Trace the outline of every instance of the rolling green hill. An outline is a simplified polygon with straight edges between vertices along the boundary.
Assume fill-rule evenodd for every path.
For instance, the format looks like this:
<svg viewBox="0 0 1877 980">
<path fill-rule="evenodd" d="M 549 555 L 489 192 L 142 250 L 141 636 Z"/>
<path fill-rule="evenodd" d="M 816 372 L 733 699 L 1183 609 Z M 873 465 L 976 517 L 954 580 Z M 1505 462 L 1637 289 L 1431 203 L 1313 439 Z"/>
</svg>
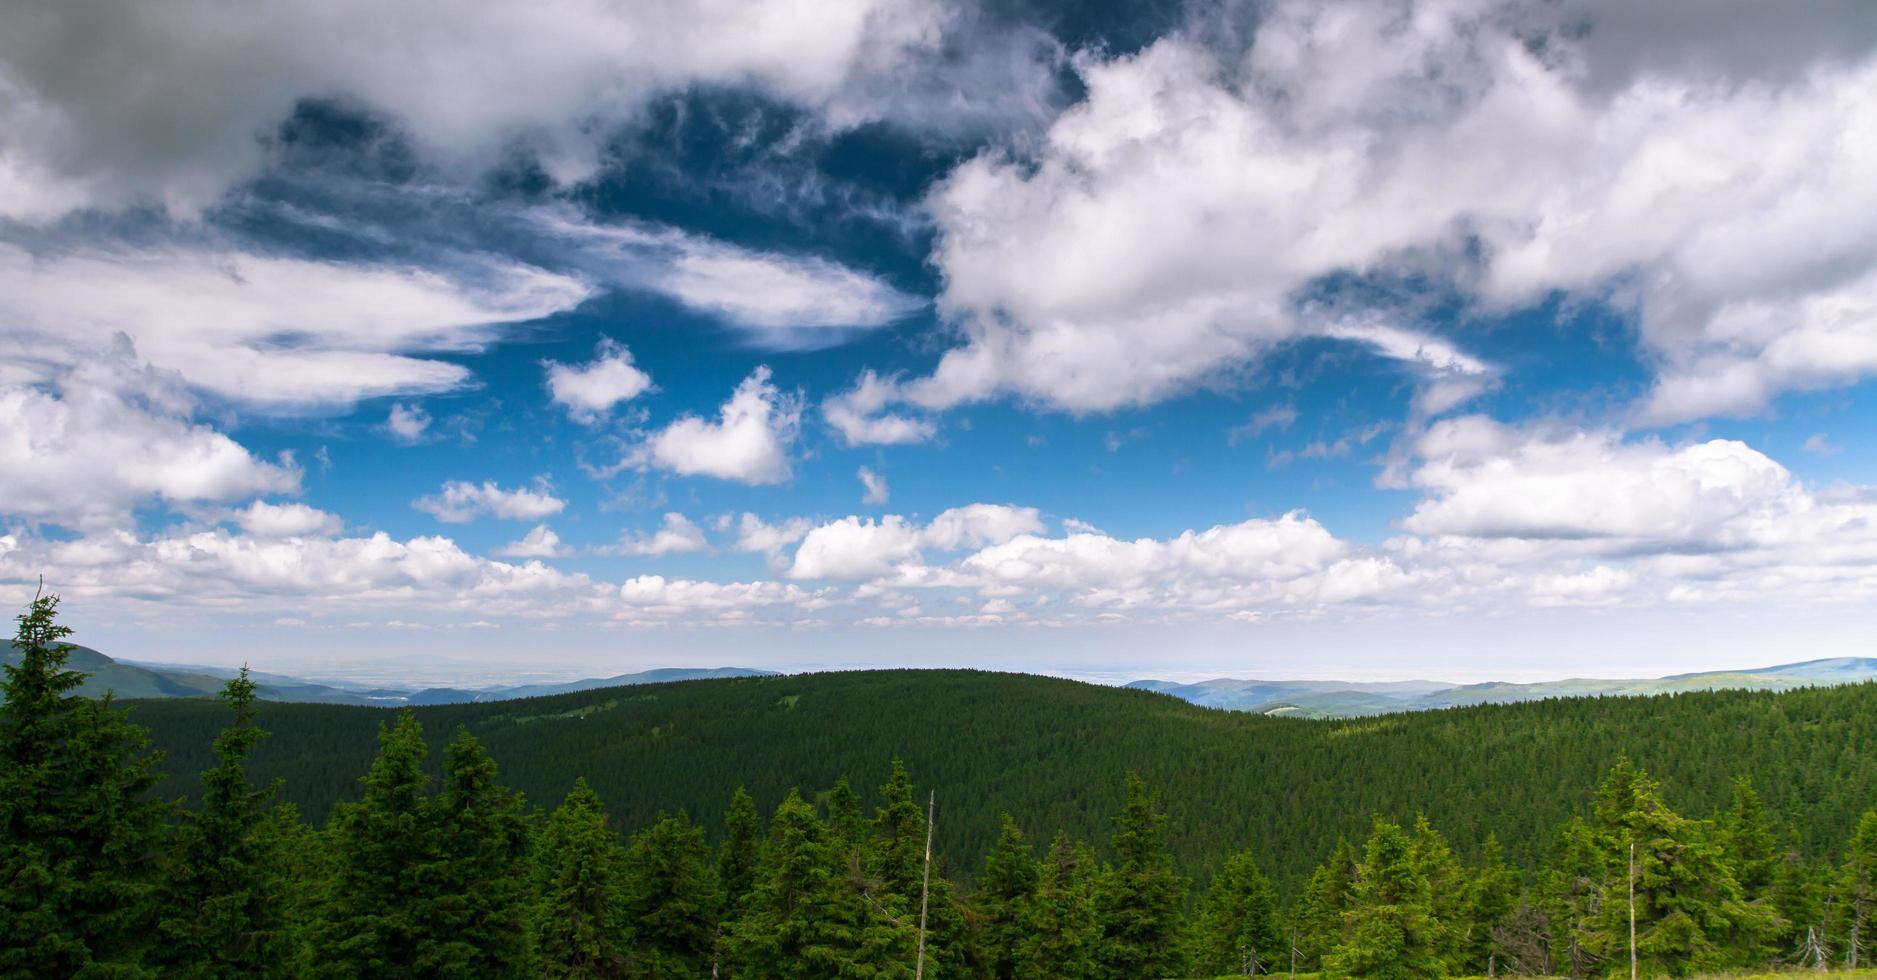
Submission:
<svg viewBox="0 0 1877 980">
<path fill-rule="evenodd" d="M 1337 721 L 1312 721 L 1201 708 L 1164 695 L 1035 676 L 966 671 L 869 671 L 701 681 L 596 690 L 526 700 L 414 708 L 434 746 L 464 725 L 488 747 L 509 781 L 537 804 L 552 805 L 584 774 L 625 829 L 645 826 L 661 811 L 686 809 L 714 830 L 730 788 L 746 784 L 764 810 L 773 807 L 790 786 L 822 791 L 844 774 L 864 789 L 884 781 L 891 758 L 904 757 L 920 785 L 938 790 L 940 842 L 955 867 L 973 870 L 997 833 L 1000 810 L 1045 840 L 1059 825 L 1086 839 L 1106 839 L 1126 770 L 1137 770 L 1167 801 L 1170 846 L 1185 871 L 1204 877 L 1212 860 L 1247 845 L 1288 889 L 1328 853 L 1338 836 L 1363 837 L 1376 813 L 1407 820 L 1424 811 L 1464 854 L 1495 833 L 1514 861 L 1531 867 L 1560 819 L 1585 810 L 1589 790 L 1623 752 L 1663 780 L 1669 800 L 1696 817 L 1720 809 L 1735 775 L 1751 775 L 1774 812 L 1803 815 L 1804 846 L 1819 856 L 1840 850 L 1859 812 L 1877 804 L 1877 684 L 1771 692 L 1713 691 L 1635 698 L 1577 698 Z M 262 706 L 260 722 L 275 733 L 255 753 L 254 775 L 285 778 L 285 795 L 319 821 L 335 800 L 355 797 L 386 712 L 350 706 L 272 703 Z M 210 740 L 226 719 L 219 704 L 162 699 L 135 704 L 134 719 L 151 727 L 171 773 L 192 773 L 208 765 Z M 186 778 L 172 781 L 169 792 L 187 792 Z"/>
</svg>

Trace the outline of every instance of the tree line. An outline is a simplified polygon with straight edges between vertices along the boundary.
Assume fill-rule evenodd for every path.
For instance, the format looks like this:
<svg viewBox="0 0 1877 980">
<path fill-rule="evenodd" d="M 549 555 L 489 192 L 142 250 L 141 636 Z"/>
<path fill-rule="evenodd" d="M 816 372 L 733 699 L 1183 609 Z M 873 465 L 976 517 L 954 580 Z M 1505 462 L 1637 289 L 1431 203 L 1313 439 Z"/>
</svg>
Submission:
<svg viewBox="0 0 1877 980">
<path fill-rule="evenodd" d="M 841 778 L 823 793 L 787 792 L 767 815 L 742 788 L 730 793 L 716 841 L 681 811 L 621 836 L 589 782 L 577 778 L 550 812 L 531 809 L 467 728 L 449 739 L 434 777 L 418 717 L 407 711 L 383 725 L 358 798 L 338 803 L 318 828 L 246 769 L 266 733 L 257 725 L 255 687 L 244 672 L 221 692 L 226 714 L 191 806 L 161 799 L 149 737 L 110 699 L 77 696 L 82 674 L 66 668 L 56 597 L 42 597 L 18 618 L 19 665 L 6 666 L 0 730 L 0 976 L 245 977 L 951 977 L 1085 980 L 1304 973 L 1334 977 L 1415 978 L 1498 974 L 1628 975 L 1632 948 L 1644 976 L 1780 965 L 1869 965 L 1877 950 L 1877 812 L 1866 812 L 1833 860 L 1810 859 L 1747 780 L 1736 781 L 1730 806 L 1701 820 L 1674 812 L 1649 774 L 1620 758 L 1590 794 L 1588 811 L 1555 827 L 1540 861 L 1514 866 L 1490 837 L 1472 860 L 1461 859 L 1426 817 L 1404 824 L 1376 816 L 1362 842 L 1340 841 L 1292 895 L 1283 896 L 1242 841 L 1198 889 L 1169 852 L 1162 801 L 1129 773 L 1108 832 L 1092 840 L 1059 830 L 1045 845 L 1004 814 L 981 866 L 965 871 L 927 856 L 928 822 L 906 767 L 896 761 L 871 801 Z M 985 821 L 991 814 L 941 809 L 939 821 Z"/>
</svg>

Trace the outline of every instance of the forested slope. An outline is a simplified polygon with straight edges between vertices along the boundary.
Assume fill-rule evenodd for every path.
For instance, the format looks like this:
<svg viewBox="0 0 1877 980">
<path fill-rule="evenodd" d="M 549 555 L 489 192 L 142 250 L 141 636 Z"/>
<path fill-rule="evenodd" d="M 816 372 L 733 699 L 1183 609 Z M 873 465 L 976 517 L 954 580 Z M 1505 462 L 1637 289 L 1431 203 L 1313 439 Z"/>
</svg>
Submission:
<svg viewBox="0 0 1877 980">
<path fill-rule="evenodd" d="M 676 683 L 649 689 L 610 689 L 514 702 L 414 708 L 434 749 L 464 725 L 502 765 L 505 779 L 538 804 L 551 805 L 583 774 L 625 830 L 648 825 L 659 811 L 687 810 L 715 833 L 730 790 L 745 784 L 765 813 L 794 785 L 812 793 L 846 775 L 857 788 L 881 785 L 893 757 L 904 758 L 920 788 L 938 790 L 940 848 L 961 872 L 976 868 L 998 833 L 997 813 L 1007 810 L 1032 837 L 1047 839 L 1059 826 L 1082 838 L 1103 840 L 1122 801 L 1123 773 L 1136 770 L 1165 804 L 1170 848 L 1180 869 L 1204 880 L 1223 856 L 1248 845 L 1287 893 L 1327 855 L 1338 837 L 1366 837 L 1374 813 L 1407 822 L 1424 812 L 1466 856 L 1495 833 L 1515 863 L 1534 867 L 1560 820 L 1587 811 L 1587 793 L 1624 753 L 1656 776 L 1679 811 L 1700 816 L 1724 808 L 1735 776 L 1750 776 L 1771 810 L 1793 815 L 1808 854 L 1826 855 L 1841 849 L 1862 811 L 1877 803 L 1877 685 L 1768 693 L 1724 691 L 1641 698 L 1595 698 L 1484 706 L 1338 722 L 1261 717 L 1195 707 L 1162 695 L 1034 676 L 964 671 L 871 671 Z M 259 708 L 259 723 L 273 734 L 256 750 L 250 769 L 259 781 L 284 776 L 284 795 L 319 822 L 335 800 L 356 798 L 386 711 L 342 706 L 268 703 Z M 168 773 L 194 773 L 210 764 L 207 748 L 226 719 L 222 705 L 207 701 L 136 702 L 132 718 L 151 729 Z M 178 778 L 165 791 L 190 791 Z"/>
</svg>

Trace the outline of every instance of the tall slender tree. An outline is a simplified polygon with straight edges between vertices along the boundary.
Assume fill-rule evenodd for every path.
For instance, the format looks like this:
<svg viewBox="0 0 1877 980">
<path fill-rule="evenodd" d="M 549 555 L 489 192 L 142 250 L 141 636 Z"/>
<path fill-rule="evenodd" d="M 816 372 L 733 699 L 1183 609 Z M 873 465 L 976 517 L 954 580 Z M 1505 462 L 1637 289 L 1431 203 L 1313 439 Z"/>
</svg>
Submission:
<svg viewBox="0 0 1877 980">
<path fill-rule="evenodd" d="M 279 818 L 269 808 L 278 787 L 255 788 L 244 771 L 247 757 L 267 733 L 255 724 L 257 688 L 245 667 L 219 694 L 233 712 L 233 723 L 214 740 L 217 765 L 201 774 L 202 800 L 198 809 L 184 811 L 176 836 L 173 865 L 162 895 L 162 942 L 156 959 L 171 976 L 278 978 L 294 974 L 289 865 Z"/>
<path fill-rule="evenodd" d="M 469 731 L 460 728 L 445 750 L 441 786 L 429 809 L 434 857 L 421 871 L 427 895 L 419 960 L 426 972 L 439 976 L 499 978 L 525 973 L 529 895 L 526 888 L 529 834 L 521 797 L 500 782 L 496 764 Z"/>
<path fill-rule="evenodd" d="M 1276 889 L 1261 871 L 1251 850 L 1232 855 L 1213 879 L 1199 905 L 1194 928 L 1194 957 L 1199 968 L 1208 975 L 1262 976 L 1276 971 L 1280 963 L 1288 965 L 1288 938 L 1281 926 Z"/>
<path fill-rule="evenodd" d="M 1423 862 L 1416 860 L 1413 839 L 1399 826 L 1378 816 L 1357 875 L 1348 916 L 1347 939 L 1324 959 L 1325 976 L 1339 978 L 1370 978 L 1374 980 L 1431 980 L 1449 975 L 1440 947 L 1442 939 Z"/>
<path fill-rule="evenodd" d="M 1312 873 L 1305 885 L 1293 917 L 1294 939 L 1300 965 L 1309 970 L 1319 969 L 1323 958 L 1343 940 L 1359 862 L 1356 852 L 1347 839 L 1339 838 L 1329 859 Z"/>
<path fill-rule="evenodd" d="M 427 751 L 416 716 L 407 709 L 392 726 L 379 725 L 380 750 L 364 780 L 363 799 L 336 807 L 330 825 L 337 869 L 314 938 L 322 956 L 318 971 L 327 976 L 368 978 L 408 976 L 418 973 L 427 947 L 428 904 L 435 894 L 426 874 L 435 846 L 424 764 Z"/>
<path fill-rule="evenodd" d="M 763 836 L 763 826 L 753 799 L 744 787 L 737 788 L 725 813 L 725 835 L 718 852 L 718 877 L 723 893 L 726 913 L 732 914 L 751 891 L 759 860 Z"/>
<path fill-rule="evenodd" d="M 1100 974 L 1097 960 L 1102 938 L 1095 908 L 1095 893 L 1098 870 L 1093 852 L 1060 831 L 1040 866 L 1037 894 L 1025 909 L 1012 974 L 1018 980 L 1090 980 Z"/>
<path fill-rule="evenodd" d="M 0 712 L 0 976 L 141 975 L 157 917 L 153 894 L 157 886 L 166 808 L 149 798 L 158 776 L 146 736 L 107 695 L 97 700 L 75 694 L 86 675 L 65 667 L 72 647 L 62 642 L 72 631 L 57 621 L 58 596 L 41 595 L 18 618 L 14 648 L 20 662 L 4 666 L 4 712 Z"/>
<path fill-rule="evenodd" d="M 1113 844 L 1115 863 L 1100 876 L 1097 892 L 1097 911 L 1102 932 L 1098 961 L 1101 976 L 1115 980 L 1148 976 L 1173 976 L 1183 968 L 1180 914 L 1188 883 L 1175 872 L 1163 842 L 1166 820 L 1137 774 L 1128 773 L 1123 808 L 1117 819 Z"/>
<path fill-rule="evenodd" d="M 1863 815 L 1846 850 L 1834 894 L 1835 941 L 1845 965 L 1853 969 L 1877 964 L 1877 809 Z"/>
<path fill-rule="evenodd" d="M 663 818 L 631 838 L 625 858 L 622 908 L 629 938 L 630 975 L 656 980 L 679 980 L 710 975 L 721 899 L 715 870 L 702 830 L 693 825 L 686 814 Z"/>
<path fill-rule="evenodd" d="M 548 819 L 535 849 L 535 905 L 530 919 L 535 967 L 543 977 L 597 980 L 627 976 L 628 959 L 623 917 L 622 855 L 616 835 L 609 826 L 600 799 L 581 777 Z"/>
<path fill-rule="evenodd" d="M 1014 820 L 1007 813 L 1002 815 L 999 838 L 988 855 L 975 898 L 980 921 L 979 936 L 990 975 L 997 980 L 1008 980 L 1015 976 L 1019 947 L 1023 938 L 1024 918 L 1037 891 L 1040 875 L 1027 840 Z"/>
</svg>

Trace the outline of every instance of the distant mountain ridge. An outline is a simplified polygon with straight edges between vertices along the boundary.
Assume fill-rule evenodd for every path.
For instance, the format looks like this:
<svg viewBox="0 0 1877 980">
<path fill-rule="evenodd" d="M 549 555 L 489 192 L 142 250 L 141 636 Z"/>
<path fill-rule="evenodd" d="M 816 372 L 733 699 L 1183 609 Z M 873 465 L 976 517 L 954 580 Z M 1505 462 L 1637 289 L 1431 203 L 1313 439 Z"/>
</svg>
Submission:
<svg viewBox="0 0 1877 980">
<path fill-rule="evenodd" d="M 1151 679 L 1132 682 L 1125 686 L 1167 694 L 1203 706 L 1265 714 L 1320 718 L 1355 717 L 1491 703 L 1508 703 L 1575 696 L 1630 696 L 1717 689 L 1780 690 L 1814 686 L 1828 686 L 1877 680 L 1877 658 L 1842 657 L 1800 662 L 1753 669 L 1686 673 L 1650 679 L 1611 679 L 1577 678 L 1534 683 L 1490 682 L 1458 685 L 1435 681 L 1356 683 L 1337 681 L 1216 679 L 1189 684 Z"/>
<path fill-rule="evenodd" d="M 614 687 L 698 679 L 773 676 L 777 672 L 741 667 L 661 668 L 601 678 L 589 678 L 566 682 L 463 688 L 442 687 L 414 688 L 363 685 L 337 681 L 317 682 L 280 674 L 250 672 L 262 700 L 390 707 L 471 703 L 508 700 Z M 233 669 L 117 660 L 89 647 L 74 645 L 66 664 L 89 675 L 78 693 L 95 697 L 110 691 L 119 699 L 213 697 L 237 671 Z M 0 648 L 0 663 L 18 664 L 17 649 L 10 643 Z"/>
</svg>

